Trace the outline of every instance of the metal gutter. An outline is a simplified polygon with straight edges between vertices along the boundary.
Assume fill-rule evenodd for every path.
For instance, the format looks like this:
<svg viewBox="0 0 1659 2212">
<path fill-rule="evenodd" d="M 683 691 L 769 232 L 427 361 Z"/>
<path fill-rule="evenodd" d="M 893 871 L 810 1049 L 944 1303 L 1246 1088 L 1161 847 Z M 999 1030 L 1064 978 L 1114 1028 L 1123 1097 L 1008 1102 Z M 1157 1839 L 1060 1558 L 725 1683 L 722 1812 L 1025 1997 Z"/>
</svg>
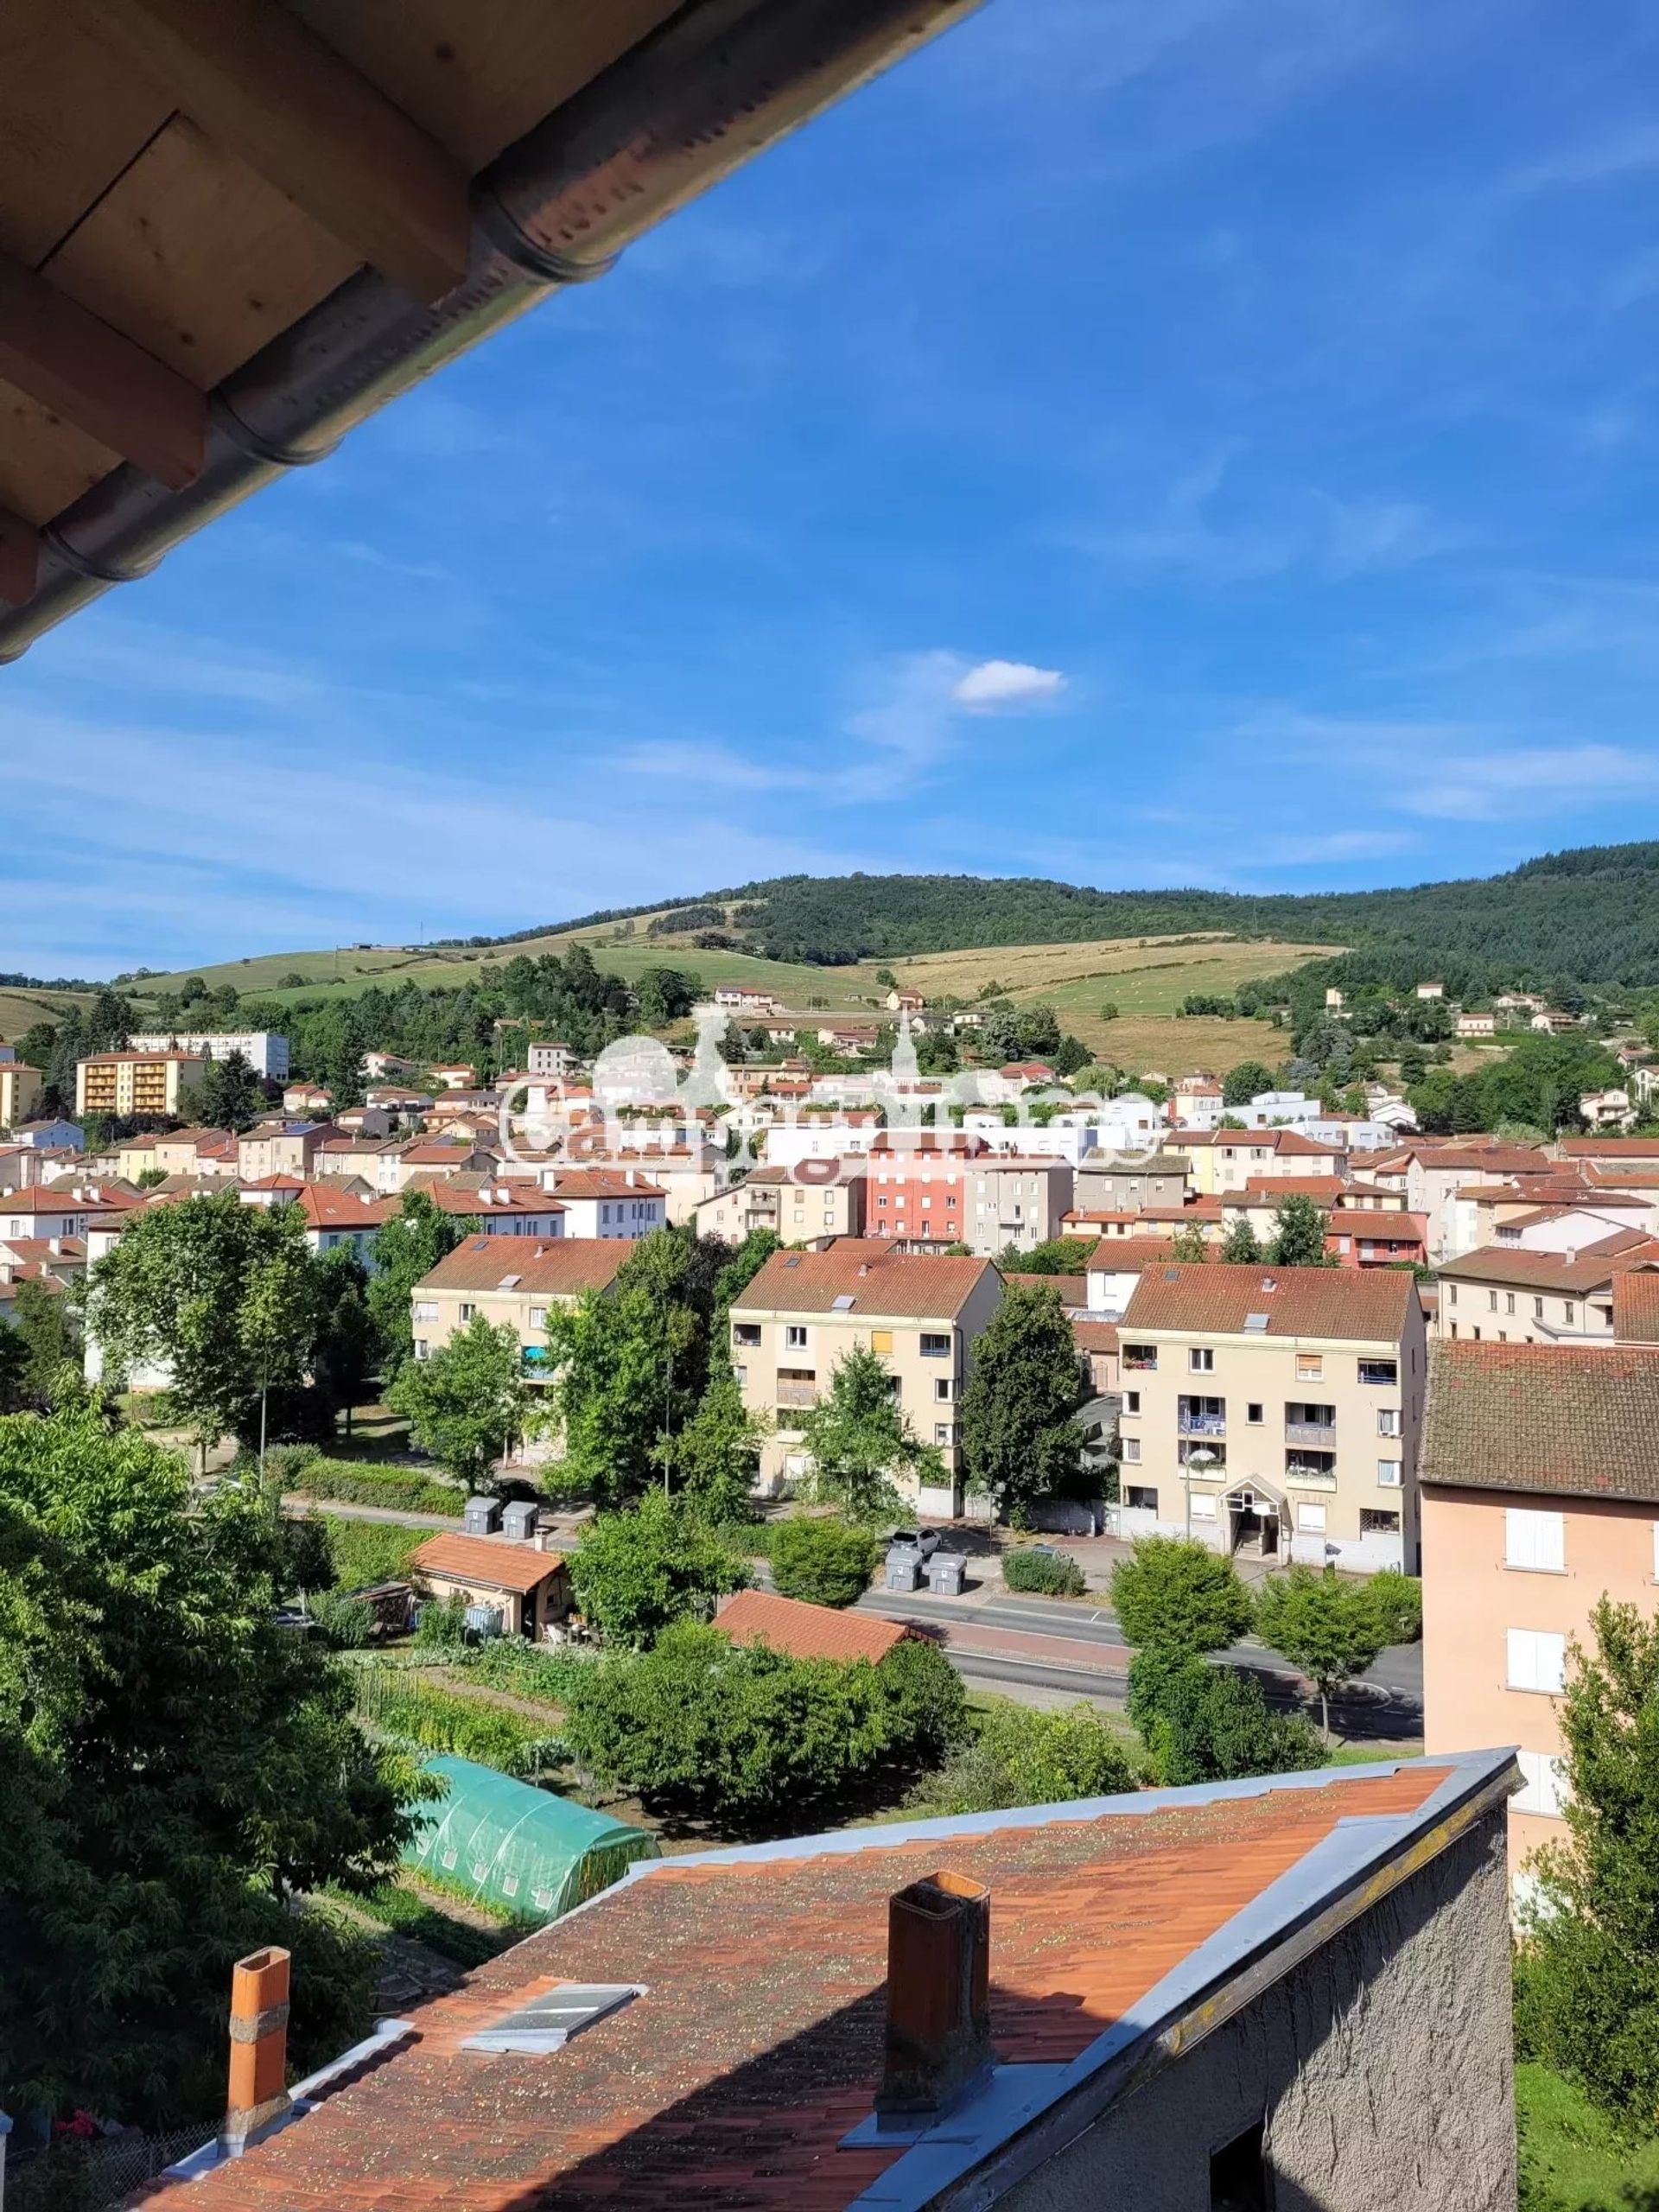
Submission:
<svg viewBox="0 0 1659 2212">
<path fill-rule="evenodd" d="M 146 575 L 171 547 L 288 469 L 321 460 L 356 423 L 499 327 L 567 286 L 605 273 L 630 241 L 776 139 L 972 10 L 979 0 L 690 0 L 675 16 L 514 144 L 474 181 L 468 270 L 461 283 L 435 304 L 421 303 L 372 270 L 359 271 L 208 395 L 209 429 L 201 473 L 181 492 L 124 463 L 42 528 L 38 588 L 23 607 L 0 610 L 0 662 L 16 659 L 35 639 L 115 585 Z"/>
</svg>

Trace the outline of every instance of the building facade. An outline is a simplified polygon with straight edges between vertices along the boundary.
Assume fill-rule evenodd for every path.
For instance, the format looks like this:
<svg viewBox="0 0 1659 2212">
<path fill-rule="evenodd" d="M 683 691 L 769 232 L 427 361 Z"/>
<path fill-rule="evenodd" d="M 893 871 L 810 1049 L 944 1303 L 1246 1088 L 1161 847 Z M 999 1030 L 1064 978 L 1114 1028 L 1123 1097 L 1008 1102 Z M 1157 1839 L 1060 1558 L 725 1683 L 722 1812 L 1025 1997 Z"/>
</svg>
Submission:
<svg viewBox="0 0 1659 2212">
<path fill-rule="evenodd" d="M 80 1119 L 90 1114 L 119 1116 L 181 1116 L 186 1094 L 200 1083 L 208 1064 L 207 1055 L 163 1047 L 159 1049 L 132 1049 L 95 1055 L 77 1063 L 76 1113 Z"/>
<path fill-rule="evenodd" d="M 466 1237 L 416 1285 L 410 1303 L 416 1358 L 425 1361 L 443 1347 L 455 1333 L 481 1315 L 489 1324 L 510 1327 L 518 1338 L 527 1376 L 541 1380 L 546 1374 L 548 1312 L 590 1293 L 607 1290 L 627 1255 L 626 1244 L 613 1241 L 563 1238 L 526 1249 L 505 1246 L 499 1237 L 482 1235 Z"/>
<path fill-rule="evenodd" d="M 287 1037 L 272 1033 L 194 1033 L 170 1031 L 133 1035 L 129 1041 L 131 1049 L 139 1052 L 181 1052 L 196 1058 L 223 1062 L 239 1053 L 258 1076 L 276 1081 L 286 1081 L 289 1068 L 289 1044 Z"/>
</svg>

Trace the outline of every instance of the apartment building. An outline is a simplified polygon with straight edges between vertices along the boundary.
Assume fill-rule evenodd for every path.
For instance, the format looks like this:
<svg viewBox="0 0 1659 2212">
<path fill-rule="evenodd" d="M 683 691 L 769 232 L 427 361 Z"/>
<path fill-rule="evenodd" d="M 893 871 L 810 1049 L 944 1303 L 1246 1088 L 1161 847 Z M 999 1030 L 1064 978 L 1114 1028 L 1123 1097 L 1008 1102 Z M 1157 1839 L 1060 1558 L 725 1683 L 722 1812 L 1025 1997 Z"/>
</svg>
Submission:
<svg viewBox="0 0 1659 2212">
<path fill-rule="evenodd" d="M 1198 1193 L 1192 1160 L 1184 1153 L 1164 1153 L 1140 1163 L 1089 1158 L 1080 1162 L 1075 1185 L 1074 1211 L 1079 1214 L 1135 1212 L 1148 1209 L 1179 1208 L 1192 1194 L 1214 1198 L 1213 1191 Z"/>
<path fill-rule="evenodd" d="M 566 1234 L 576 1238 L 634 1240 L 665 1225 L 667 1216 L 667 1192 L 643 1170 L 629 1167 L 563 1168 L 553 1173 L 551 1187 L 565 1214 Z"/>
<path fill-rule="evenodd" d="M 970 1147 L 925 1141 L 914 1146 L 877 1143 L 868 1162 L 867 1220 L 871 1235 L 893 1237 L 915 1252 L 941 1251 L 952 1243 L 965 1243 L 976 1255 L 989 1257 L 1012 1245 L 1027 1251 L 1058 1236 L 1074 1192 L 1074 1172 L 1065 1160 L 980 1152 Z"/>
<path fill-rule="evenodd" d="M 262 1122 L 239 1137 L 237 1146 L 237 1172 L 239 1180 L 251 1183 L 271 1175 L 289 1175 L 302 1180 L 310 1177 L 320 1144 L 333 1133 L 329 1125 L 304 1120 Z"/>
<path fill-rule="evenodd" d="M 526 1049 L 526 1071 L 530 1076 L 563 1081 L 574 1073 L 578 1064 L 578 1057 L 572 1047 L 560 1040 L 540 1040 L 530 1043 Z"/>
<path fill-rule="evenodd" d="M 42 1087 L 40 1071 L 14 1058 L 0 1061 L 0 1128 L 12 1130 L 29 1122 Z"/>
<path fill-rule="evenodd" d="M 1261 1128 L 1244 1130 L 1218 1128 L 1209 1133 L 1190 1128 L 1179 1133 L 1179 1151 L 1191 1161 L 1191 1186 L 1204 1195 L 1240 1191 L 1251 1180 L 1340 1173 L 1345 1153 L 1342 1146 L 1289 1128 Z"/>
<path fill-rule="evenodd" d="M 1119 1324 L 1123 1533 L 1187 1534 L 1219 1550 L 1365 1572 L 1417 1566 L 1418 1535 L 1414 1477 L 1426 1370 L 1425 1325 L 1413 1278 L 1403 1272 L 1208 1264 L 1150 1267 L 1143 1272 Z"/>
<path fill-rule="evenodd" d="M 92 1056 L 77 1063 L 76 1110 L 79 1118 L 87 1115 L 181 1116 L 185 1096 L 200 1083 L 209 1063 L 207 1054 L 164 1048 L 111 1052 Z"/>
<path fill-rule="evenodd" d="M 170 1031 L 131 1035 L 128 1041 L 132 1051 L 151 1054 L 175 1050 L 199 1058 L 224 1062 L 238 1053 L 260 1077 L 285 1082 L 289 1070 L 289 1043 L 287 1037 L 271 1033 L 194 1033 Z"/>
<path fill-rule="evenodd" d="M 746 1405 L 771 1417 L 776 1426 L 761 1447 L 760 1484 L 768 1491 L 809 1471 L 798 1417 L 829 1388 L 836 1367 L 855 1346 L 874 1351 L 892 1374 L 893 1395 L 919 1440 L 939 1447 L 948 1475 L 946 1485 L 912 1489 L 918 1512 L 955 1516 L 963 1503 L 956 1408 L 971 1369 L 973 1344 L 1001 1303 L 1002 1280 L 987 1259 L 908 1255 L 880 1240 L 846 1238 L 819 1252 L 781 1252 L 768 1260 L 731 1311 L 731 1353 Z"/>
<path fill-rule="evenodd" d="M 1423 1552 L 1425 1741 L 1430 1753 L 1467 1743 L 1516 1744 L 1525 1788 L 1510 1804 L 1510 1865 L 1523 1887 L 1525 1859 L 1539 1846 L 1562 1840 L 1565 1795 L 1558 1703 L 1572 1640 L 1590 1643 L 1589 1616 L 1603 1593 L 1652 1615 L 1659 1586 L 1659 1348 L 1650 1344 L 1602 1348 L 1463 1340 L 1433 1344 L 1421 1473 Z"/>
<path fill-rule="evenodd" d="M 493 1325 L 512 1327 L 521 1346 L 526 1374 L 533 1378 L 544 1371 L 547 1350 L 546 1324 L 549 1309 L 573 1304 L 587 1293 L 607 1291 L 628 1255 L 626 1243 L 563 1237 L 525 1248 L 505 1248 L 498 1236 L 468 1236 L 416 1285 L 410 1301 L 416 1358 L 425 1361 L 480 1315 Z"/>
<path fill-rule="evenodd" d="M 866 1233 L 867 1179 L 861 1165 L 844 1164 L 832 1179 L 818 1179 L 806 1171 L 769 1166 L 753 1170 L 746 1179 L 719 1192 L 696 1206 L 692 1216 L 699 1235 L 711 1235 L 729 1244 L 741 1244 L 755 1229 L 769 1229 L 787 1244 L 811 1244 L 840 1236 L 862 1237 Z"/>
<path fill-rule="evenodd" d="M 537 1188 L 484 1177 L 459 1178 L 416 1177 L 406 1188 L 421 1191 L 440 1211 L 453 1218 L 475 1222 L 480 1232 L 490 1238 L 511 1237 L 550 1240 L 577 1233 L 562 1201 Z"/>
<path fill-rule="evenodd" d="M 1476 1342 L 1611 1344 L 1614 1339 L 1614 1286 L 1620 1274 L 1659 1264 L 1659 1240 L 1633 1230 L 1618 1230 L 1571 1251 L 1541 1250 L 1505 1245 L 1479 1248 L 1439 1269 L 1440 1298 L 1435 1334 L 1442 1338 Z"/>
<path fill-rule="evenodd" d="M 1408 1210 L 1427 1217 L 1428 1252 L 1431 1262 L 1452 1256 L 1456 1249 L 1453 1202 L 1469 1186 L 1516 1182 L 1529 1176 L 1549 1175 L 1554 1164 L 1540 1147 L 1478 1139 L 1449 1142 L 1419 1139 L 1366 1166 L 1367 1179 L 1403 1192 Z"/>
</svg>

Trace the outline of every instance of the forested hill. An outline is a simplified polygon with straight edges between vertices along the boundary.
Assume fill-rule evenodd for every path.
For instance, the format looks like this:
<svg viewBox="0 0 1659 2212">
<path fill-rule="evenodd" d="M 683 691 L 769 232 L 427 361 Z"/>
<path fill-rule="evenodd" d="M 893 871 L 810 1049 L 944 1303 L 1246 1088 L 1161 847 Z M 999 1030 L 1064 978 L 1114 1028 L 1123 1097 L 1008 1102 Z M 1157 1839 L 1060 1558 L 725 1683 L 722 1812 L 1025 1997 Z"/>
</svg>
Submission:
<svg viewBox="0 0 1659 2212">
<path fill-rule="evenodd" d="M 1468 988 L 1490 977 L 1659 984 L 1659 842 L 1573 850 L 1546 855 L 1501 875 L 1367 892 L 1251 897 L 1203 890 L 1101 891 L 1040 879 L 932 875 L 785 877 L 701 894 L 653 921 L 656 932 L 715 929 L 734 944 L 773 958 L 827 964 L 969 948 L 1217 930 L 1313 944 L 1342 943 L 1385 957 L 1384 965 L 1444 964 Z"/>
</svg>

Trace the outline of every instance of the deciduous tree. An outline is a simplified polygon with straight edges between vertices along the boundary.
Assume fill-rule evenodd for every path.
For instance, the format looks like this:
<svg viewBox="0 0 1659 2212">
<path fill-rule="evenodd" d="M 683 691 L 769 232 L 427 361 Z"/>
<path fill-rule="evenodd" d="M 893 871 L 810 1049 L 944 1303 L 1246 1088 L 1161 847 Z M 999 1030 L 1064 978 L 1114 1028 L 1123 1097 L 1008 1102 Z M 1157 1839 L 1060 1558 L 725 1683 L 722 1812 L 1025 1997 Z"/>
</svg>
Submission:
<svg viewBox="0 0 1659 2212">
<path fill-rule="evenodd" d="M 811 1462 L 813 1494 L 825 1501 L 841 1504 L 857 1519 L 873 1521 L 903 1509 L 893 1477 L 902 1470 L 926 1486 L 943 1483 L 946 1478 L 938 1448 L 918 1441 L 893 1393 L 893 1378 L 877 1354 L 857 1346 L 837 1363 L 828 1391 L 801 1417 L 802 1440 Z"/>
<path fill-rule="evenodd" d="M 523 1429 L 529 1396 L 518 1337 L 511 1326 L 493 1325 L 478 1313 L 426 1360 L 411 1360 L 397 1376 L 386 1395 L 392 1409 L 408 1421 L 415 1440 L 443 1465 L 472 1485 L 484 1483 L 496 1458 L 505 1455 Z"/>
<path fill-rule="evenodd" d="M 1199 1542 L 1153 1535 L 1136 1541 L 1130 1558 L 1118 1562 L 1112 1579 L 1112 1605 L 1128 1642 L 1139 1649 L 1155 1649 L 1172 1656 L 1195 1656 L 1230 1647 L 1250 1629 L 1254 1610 L 1250 1598 L 1230 1560 Z"/>
<path fill-rule="evenodd" d="M 412 1297 L 416 1285 L 478 1224 L 441 1211 L 434 1200 L 423 1190 L 404 1191 L 397 1211 L 382 1226 L 375 1239 L 375 1270 L 365 1292 L 366 1302 L 377 1332 L 384 1374 L 388 1381 L 413 1357 Z"/>
<path fill-rule="evenodd" d="M 1284 1656 L 1313 1682 L 1320 1699 L 1322 1726 L 1327 1742 L 1330 1738 L 1329 1700 L 1372 1664 L 1383 1643 L 1383 1624 L 1363 1584 L 1341 1580 L 1331 1567 L 1322 1573 L 1307 1567 L 1294 1567 L 1268 1579 L 1256 1607 L 1256 1631 L 1262 1641 Z"/>
<path fill-rule="evenodd" d="M 1326 1215 L 1310 1197 L 1296 1192 L 1284 1198 L 1274 1211 L 1274 1234 L 1268 1250 L 1269 1263 L 1277 1268 L 1304 1267 L 1326 1267 L 1336 1263 L 1325 1252 Z"/>
<path fill-rule="evenodd" d="M 627 1510 L 601 1515 L 588 1529 L 569 1561 L 573 1592 L 583 1614 L 609 1647 L 648 1648 L 665 1629 L 681 1621 L 707 1622 L 721 1596 L 746 1586 L 750 1578 L 747 1562 L 706 1523 L 697 1510 L 652 1491 Z"/>
<path fill-rule="evenodd" d="M 1075 1418 L 1081 1379 L 1077 1350 L 1057 1290 L 1045 1286 L 1010 1287 L 975 1347 L 974 1366 L 957 1411 L 958 1435 L 970 1486 L 991 1497 L 998 1518 L 1020 1527 L 1027 1523 L 1032 1502 L 1059 1486 L 1077 1473 L 1083 1445 L 1082 1427 Z"/>
</svg>

